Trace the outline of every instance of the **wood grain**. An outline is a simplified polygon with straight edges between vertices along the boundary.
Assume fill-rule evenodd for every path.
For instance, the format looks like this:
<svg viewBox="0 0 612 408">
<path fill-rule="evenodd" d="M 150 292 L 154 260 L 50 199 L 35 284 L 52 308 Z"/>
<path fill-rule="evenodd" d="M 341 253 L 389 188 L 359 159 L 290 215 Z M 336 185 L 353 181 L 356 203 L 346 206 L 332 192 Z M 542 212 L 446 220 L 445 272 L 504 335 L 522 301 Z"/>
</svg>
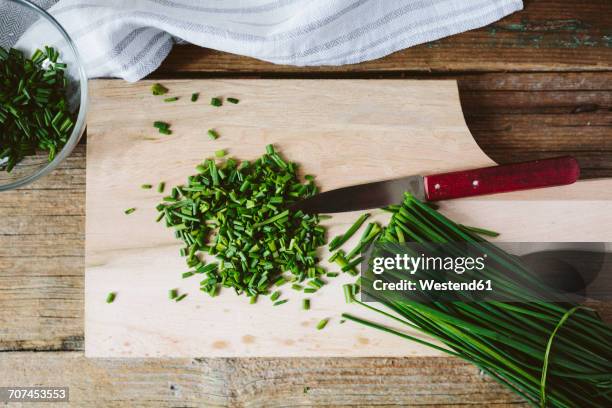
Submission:
<svg viewBox="0 0 612 408">
<path fill-rule="evenodd" d="M 340 311 L 354 312 L 380 322 L 380 317 L 355 305 L 347 305 L 339 294 L 346 279 L 337 279 L 313 296 L 313 309 L 306 315 L 298 308 L 301 297 L 291 292 L 289 305 L 277 310 L 264 298 L 254 306 L 226 290 L 214 299 L 198 295 L 197 283 L 178 279 L 185 266 L 177 255 L 179 245 L 163 226 L 152 222 L 160 195 L 137 187 L 141 184 L 164 180 L 170 185 L 182 182 L 193 170 L 193 166 L 223 146 L 236 158 L 258 158 L 267 143 L 273 143 L 289 158 L 297 158 L 305 174 L 315 174 L 323 191 L 348 185 L 419 173 L 424 174 L 493 165 L 478 147 L 464 124 L 455 81 L 176 80 L 164 82 L 173 95 L 186 95 L 200 89 L 205 103 L 182 101 L 169 105 L 149 94 L 150 81 L 131 84 L 116 81 L 91 81 L 92 103 L 88 120 L 86 268 L 86 354 L 91 357 L 292 356 L 383 356 L 438 355 L 430 349 L 363 328 L 336 324 Z M 568 186 L 443 202 L 443 211 L 464 224 L 481 225 L 501 232 L 505 242 L 612 241 L 607 225 L 612 224 L 609 202 L 612 197 L 612 180 L 591 180 Z M 341 233 L 350 226 L 358 214 L 336 214 L 328 224 L 330 237 Z M 238 96 L 241 104 L 214 109 L 206 99 L 215 95 Z M 176 287 L 193 295 L 179 305 L 166 301 L 168 288 Z M 155 136 L 151 131 L 154 120 L 172 122 L 172 136 Z M 222 138 L 213 142 L 204 137 L 203 123 L 218 130 Z M 314 324 L 325 316 L 333 319 L 324 332 L 313 331 Z M 119 293 L 119 300 L 109 306 L 103 301 L 111 290 Z M 122 209 L 136 207 L 136 212 L 126 218 Z M 380 221 L 387 217 L 374 211 Z"/>
<path fill-rule="evenodd" d="M 0 213 L 3 221 L 0 231 L 0 351 L 27 350 L 82 350 L 83 334 L 83 301 L 85 186 L 85 145 L 79 145 L 70 157 L 49 175 L 30 185 L 15 191 L 0 194 Z M 0 360 L 7 355 L 0 353 Z"/>
<path fill-rule="evenodd" d="M 178 363 L 174 360 L 84 360 L 81 354 L 68 352 L 83 349 L 84 200 L 85 194 L 85 145 L 81 143 L 69 159 L 50 175 L 22 189 L 0 195 L 0 213 L 3 223 L 0 233 L 0 248 L 6 248 L 0 260 L 0 372 L 10 373 L 11 383 L 45 383 L 41 378 L 61 378 L 70 374 L 70 384 L 82 390 L 81 406 L 93 406 L 106 394 L 108 403 L 118 406 L 143 406 L 150 402 L 146 395 L 164 393 L 173 383 L 171 377 Z M 601 103 L 601 90 L 610 92 L 612 81 L 611 73 L 519 73 L 515 74 L 458 74 L 462 105 L 469 128 L 485 152 L 500 162 L 546 157 L 547 151 L 573 154 L 582 157 L 583 176 L 612 176 L 612 152 L 602 148 L 612 133 L 611 107 Z M 485 380 L 488 389 L 465 388 L 465 384 L 478 384 L 484 379 L 474 371 L 456 377 L 457 366 L 472 367 L 453 359 L 380 359 L 387 369 L 404 367 L 396 376 L 407 385 L 400 391 L 407 396 L 386 397 L 388 390 L 375 388 L 380 370 L 373 368 L 349 371 L 323 364 L 319 360 L 296 359 L 292 370 L 277 377 L 308 378 L 304 383 L 326 384 L 335 381 L 340 382 L 337 388 L 310 395 L 303 403 L 328 407 L 335 394 L 357 405 L 363 399 L 381 406 L 426 404 L 438 406 L 472 403 L 476 406 L 511 406 L 516 399 L 502 388 Z M 512 130 L 504 130 L 502 117 L 506 111 L 529 111 L 537 107 L 546 112 L 550 120 L 545 123 L 530 121 L 525 124 L 530 136 Z M 598 104 L 597 113 L 608 119 L 607 126 L 597 127 L 599 133 L 581 143 L 577 136 L 590 129 L 580 115 L 571 113 L 585 104 Z M 242 374 L 251 381 L 263 377 L 262 371 L 286 361 L 249 359 Z M 107 378 L 119 372 L 123 373 L 122 379 L 156 379 L 140 383 L 145 389 L 138 393 L 116 387 Z M 194 388 L 206 390 L 206 376 L 191 377 L 193 361 L 188 360 L 175 378 L 195 378 Z M 194 391 L 195 395 L 178 392 L 168 401 L 155 397 L 161 406 L 199 405 L 182 401 L 201 396 Z M 32 251 L 32 245 L 21 241 L 20 236 L 45 233 L 57 235 Z M 249 392 L 239 392 L 246 407 L 251 399 L 261 402 L 267 395 L 252 388 L 263 381 L 254 381 Z M 560 140 L 546 136 L 555 122 L 572 119 L 572 126 L 563 128 Z M 358 384 L 360 377 L 372 385 L 357 395 L 352 388 L 343 394 L 349 380 Z M 419 395 L 411 394 L 413 381 L 418 381 L 414 373 L 429 365 L 422 373 Z M 560 108 L 554 97 L 558 90 L 568 97 Z M 362 364 L 362 359 L 336 359 L 348 366 Z M 281 395 L 301 392 L 299 388 L 276 390 Z M 612 307 L 603 312 L 608 321 L 612 321 Z M 30 354 L 26 350 L 59 352 Z M 234 362 L 241 360 L 221 359 L 207 361 Z M 574 144 L 567 145 L 563 140 L 575 140 Z M 14 236 L 10 245 L 4 240 Z M 49 318 L 48 309 L 53 311 L 53 318 Z M 276 385 L 268 379 L 270 389 Z M 486 100 L 478 95 L 487 93 Z M 554 96 L 542 98 L 543 93 Z"/>
<path fill-rule="evenodd" d="M 298 161 L 304 174 L 315 174 L 322 190 L 418 172 L 453 169 L 460 156 L 463 164 L 482 166 L 493 164 L 470 137 L 462 117 L 455 81 L 357 81 L 231 80 L 177 80 L 164 82 L 174 95 L 188 95 L 195 90 L 202 90 L 202 104 L 182 101 L 169 105 L 149 94 L 150 81 L 128 84 L 116 81 L 91 81 L 92 101 L 88 124 L 86 262 L 86 355 L 94 357 L 289 356 L 344 356 L 439 355 L 433 350 L 416 343 L 408 345 L 399 338 L 378 334 L 365 327 L 338 324 L 340 312 L 358 309 L 354 312 L 380 322 L 376 314 L 355 305 L 346 305 L 341 293 L 341 284 L 352 280 L 347 276 L 336 279 L 312 296 L 312 308 L 307 314 L 299 308 L 302 296 L 282 287 L 283 296 L 291 303 L 276 309 L 266 297 L 254 305 L 224 289 L 214 300 L 197 292 L 197 279 L 182 281 L 178 278 L 185 269 L 184 260 L 176 255 L 180 246 L 166 228 L 153 222 L 160 194 L 138 188 L 141 183 L 165 180 L 169 186 L 183 182 L 197 164 L 220 148 L 226 148 L 233 157 L 250 160 L 260 156 L 271 142 L 289 159 Z M 353 223 L 357 214 L 337 214 L 327 224 L 329 237 L 341 234 Z M 237 96 L 241 104 L 212 108 L 207 100 L 214 95 Z M 167 290 L 175 286 L 192 295 L 179 305 L 167 301 Z M 172 123 L 172 136 L 154 135 L 151 125 L 157 119 Z M 222 137 L 213 142 L 204 136 L 206 127 L 215 127 Z M 106 293 L 117 290 L 119 297 L 112 306 L 105 304 Z M 317 321 L 325 317 L 332 319 L 324 331 L 314 330 Z M 138 211 L 126 218 L 123 208 L 136 207 Z M 378 210 L 377 220 L 389 218 Z M 330 256 L 324 251 L 320 257 L 325 260 Z"/>
<path fill-rule="evenodd" d="M 602 91 L 610 93 L 612 80 L 610 49 L 610 1 L 604 0 L 564 1 L 526 0 L 525 10 L 490 27 L 400 52 L 383 59 L 348 67 L 299 68 L 277 66 L 252 59 L 185 46 L 177 46 L 156 76 L 235 76 L 254 75 L 260 77 L 450 77 L 460 80 L 462 103 L 468 125 L 481 147 L 496 161 L 504 163 L 566 153 L 578 156 L 586 177 L 612 176 L 612 153 L 608 147 L 612 130 L 611 107 L 602 103 Z M 182 361 L 184 368 L 176 370 L 177 361 L 111 360 L 86 360 L 78 353 L 28 353 L 23 350 L 83 350 L 83 282 L 85 146 L 81 144 L 72 157 L 52 174 L 21 190 L 0 194 L 0 246 L 5 249 L 0 261 L 0 381 L 6 379 L 21 383 L 55 383 L 56 378 L 68 377 L 80 393 L 78 406 L 178 406 L 196 406 L 205 401 L 226 405 L 224 398 L 197 399 L 211 389 L 206 376 L 192 370 L 193 361 Z M 486 389 L 465 386 L 483 381 L 471 367 L 455 359 L 375 359 L 386 366 L 384 372 L 374 365 L 358 370 L 345 369 L 352 364 L 361 365 L 362 359 L 335 360 L 337 366 L 310 359 L 292 360 L 293 368 L 266 378 L 262 372 L 287 360 L 208 360 L 213 361 L 244 362 L 243 376 L 251 382 L 251 392 L 235 391 L 244 406 L 264 405 L 270 391 L 257 393 L 257 385 L 264 382 L 279 396 L 300 394 L 300 388 L 278 388 L 270 378 L 309 378 L 309 382 L 328 386 L 323 391 L 307 397 L 299 403 L 323 406 L 367 403 L 379 406 L 406 405 L 455 406 L 461 404 L 480 406 L 511 406 L 516 399 L 491 382 Z M 398 367 L 399 395 L 387 396 L 390 390 L 377 386 L 393 367 Z M 587 72 L 490 74 L 470 73 L 469 71 L 609 71 L 598 73 Z M 177 378 L 192 385 L 187 394 L 182 387 L 168 399 L 163 395 Z M 536 120 L 524 120 L 519 128 L 511 124 L 533 108 L 545 113 Z M 35 246 L 36 238 L 22 242 L 21 236 L 58 233 L 54 239 L 47 239 Z M 117 373 L 132 386 L 122 388 L 112 381 Z M 604 124 L 592 127 L 586 119 L 593 114 Z M 356 391 L 348 386 L 349 382 L 371 384 Z M 411 389 L 415 381 L 423 381 L 416 393 Z M 554 99 L 565 94 L 562 105 Z M 285 399 L 270 399 L 282 406 Z M 325 384 L 339 381 L 336 389 Z M 56 250 L 67 255 L 55 256 Z M 471 370 L 457 370 L 458 365 Z M 55 311 L 50 319 L 47 310 Z M 606 315 L 612 319 L 612 308 Z"/>
<path fill-rule="evenodd" d="M 486 27 L 397 52 L 384 58 L 359 64 L 335 67 L 299 67 L 276 65 L 254 59 L 188 45 L 176 47 L 155 75 L 218 73 L 223 75 L 253 73 L 265 75 L 294 74 L 305 75 L 336 74 L 340 73 L 358 75 L 379 73 L 418 72 L 429 73 L 433 72 L 498 71 L 585 71 L 611 70 L 612 66 L 612 3 L 607 0 L 566 1 L 562 0 L 525 0 L 525 9 Z"/>
<path fill-rule="evenodd" d="M 525 160 L 532 160 L 570 153 L 580 161 L 583 178 L 605 177 L 612 174 L 612 104 L 610 100 L 612 93 L 612 72 L 565 72 L 561 73 L 496 73 L 478 74 L 468 73 L 444 74 L 438 79 L 456 79 L 459 83 L 461 103 L 468 127 L 480 147 L 497 163 L 507 163 Z M 412 73 L 396 73 L 390 76 L 373 73 L 368 77 L 407 79 L 428 78 Z M 309 78 L 329 78 L 324 75 L 310 72 Z M 203 76 L 211 76 L 204 71 Z"/>
<path fill-rule="evenodd" d="M 582 178 L 605 177 L 612 175 L 612 73 L 563 73 L 557 74 L 504 74 L 462 75 L 458 77 L 461 102 L 468 127 L 480 147 L 496 162 L 505 163 L 527 160 L 532 160 L 564 154 L 570 154 L 579 160 Z"/>
<path fill-rule="evenodd" d="M 314 406 L 327 407 L 356 406 L 409 406 L 448 407 L 460 405 L 469 400 L 469 405 L 495 407 L 520 407 L 527 406 L 520 399 L 489 378 L 480 374 L 474 366 L 453 358 L 389 359 L 172 359 L 85 359 L 80 352 L 38 353 L 34 359 L 31 353 L 18 353 L 0 354 L 0 386 L 31 385 L 70 386 L 70 406 L 89 407 L 111 406 L 119 407 L 278 407 Z"/>
</svg>

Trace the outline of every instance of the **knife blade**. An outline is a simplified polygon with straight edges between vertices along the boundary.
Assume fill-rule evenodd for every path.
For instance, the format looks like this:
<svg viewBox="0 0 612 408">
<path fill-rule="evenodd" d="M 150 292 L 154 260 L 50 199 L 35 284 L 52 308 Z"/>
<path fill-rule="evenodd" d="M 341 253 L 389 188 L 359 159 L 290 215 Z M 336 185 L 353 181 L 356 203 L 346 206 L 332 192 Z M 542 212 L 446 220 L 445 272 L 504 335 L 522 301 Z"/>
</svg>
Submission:
<svg viewBox="0 0 612 408">
<path fill-rule="evenodd" d="M 292 205 L 291 209 L 295 211 L 300 210 L 308 214 L 344 212 L 377 208 L 401 203 L 406 192 L 410 193 L 421 201 L 435 201 L 531 189 L 572 184 L 579 178 L 580 169 L 576 160 L 568 156 L 556 158 L 510 164 L 424 176 L 416 175 L 395 179 L 345 187 L 321 193 Z"/>
</svg>

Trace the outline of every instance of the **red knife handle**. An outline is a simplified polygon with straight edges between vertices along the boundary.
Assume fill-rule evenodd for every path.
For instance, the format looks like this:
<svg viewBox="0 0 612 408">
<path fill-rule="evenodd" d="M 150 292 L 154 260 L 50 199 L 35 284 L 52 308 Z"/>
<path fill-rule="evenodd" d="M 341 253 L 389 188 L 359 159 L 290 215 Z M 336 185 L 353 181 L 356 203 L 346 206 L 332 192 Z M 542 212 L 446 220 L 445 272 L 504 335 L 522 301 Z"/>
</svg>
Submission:
<svg viewBox="0 0 612 408">
<path fill-rule="evenodd" d="M 435 201 L 531 189 L 571 184 L 579 178 L 580 169 L 576 160 L 570 156 L 513 164 L 495 166 L 484 168 L 424 176 L 425 194 L 428 201 Z"/>
</svg>

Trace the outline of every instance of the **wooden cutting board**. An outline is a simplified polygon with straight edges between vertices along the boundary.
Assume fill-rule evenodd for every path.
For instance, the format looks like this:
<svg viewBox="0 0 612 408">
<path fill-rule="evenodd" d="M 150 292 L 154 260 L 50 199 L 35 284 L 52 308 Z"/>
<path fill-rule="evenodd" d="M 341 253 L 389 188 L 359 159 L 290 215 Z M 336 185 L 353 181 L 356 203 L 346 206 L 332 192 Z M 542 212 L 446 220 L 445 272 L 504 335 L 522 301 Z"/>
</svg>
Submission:
<svg viewBox="0 0 612 408">
<path fill-rule="evenodd" d="M 178 252 L 180 245 L 162 223 L 155 223 L 155 207 L 161 196 L 154 190 L 141 190 L 140 184 L 164 181 L 170 186 L 182 183 L 200 161 L 222 147 L 239 160 L 259 157 L 271 142 L 289 159 L 300 163 L 304 172 L 316 175 L 322 190 L 388 178 L 490 165 L 494 164 L 477 146 L 464 122 L 455 81 L 353 80 L 187 80 L 163 81 L 173 95 L 181 97 L 176 103 L 166 103 L 150 94 L 151 81 L 130 84 L 116 80 L 91 80 L 91 108 L 88 120 L 85 321 L 85 351 L 91 357 L 295 356 L 419 356 L 440 354 L 428 348 L 349 322 L 340 325 L 340 314 L 347 311 L 377 321 L 390 323 L 356 305 L 345 305 L 341 287 L 349 278 L 340 276 L 311 297 L 312 310 L 301 311 L 301 295 L 287 288 L 282 290 L 291 300 L 278 308 L 264 297 L 255 306 L 227 289 L 213 299 L 198 291 L 198 278 L 182 280 L 180 274 L 187 270 Z M 612 196 L 612 180 L 583 181 L 571 186 L 442 203 L 442 211 L 460 222 L 501 231 L 503 241 L 611 241 L 612 212 L 608 201 Z M 359 213 L 345 213 L 326 221 L 330 237 L 343 232 Z M 151 125 L 158 119 L 172 123 L 172 136 L 159 135 Z M 239 105 L 210 106 L 210 97 L 239 97 Z M 171 287 L 190 294 L 179 304 L 167 299 Z M 221 137 L 213 142 L 205 135 L 209 127 L 217 130 Z M 327 327 L 319 332 L 314 327 L 321 318 L 331 318 Z M 118 292 L 114 304 L 105 304 L 106 294 Z M 190 94 L 199 91 L 201 100 L 192 104 Z M 385 222 L 387 215 L 376 210 L 375 219 Z M 126 216 L 123 210 L 134 206 L 138 210 Z"/>
</svg>

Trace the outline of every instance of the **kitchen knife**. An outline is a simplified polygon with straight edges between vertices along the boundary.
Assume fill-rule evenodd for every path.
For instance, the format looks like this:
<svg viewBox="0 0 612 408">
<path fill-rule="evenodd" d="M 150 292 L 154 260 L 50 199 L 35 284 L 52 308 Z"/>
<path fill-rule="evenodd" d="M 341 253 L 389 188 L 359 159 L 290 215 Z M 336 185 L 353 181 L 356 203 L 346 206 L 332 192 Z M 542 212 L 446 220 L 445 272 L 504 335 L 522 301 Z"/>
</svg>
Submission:
<svg viewBox="0 0 612 408">
<path fill-rule="evenodd" d="M 378 208 L 402 202 L 404 193 L 409 192 L 422 201 L 436 201 L 538 188 L 573 184 L 579 177 L 580 171 L 577 161 L 571 157 L 555 158 L 438 174 L 424 176 L 416 175 L 390 180 L 357 185 L 324 192 L 294 204 L 291 209 L 313 214 L 320 213 L 333 213 Z"/>
</svg>

